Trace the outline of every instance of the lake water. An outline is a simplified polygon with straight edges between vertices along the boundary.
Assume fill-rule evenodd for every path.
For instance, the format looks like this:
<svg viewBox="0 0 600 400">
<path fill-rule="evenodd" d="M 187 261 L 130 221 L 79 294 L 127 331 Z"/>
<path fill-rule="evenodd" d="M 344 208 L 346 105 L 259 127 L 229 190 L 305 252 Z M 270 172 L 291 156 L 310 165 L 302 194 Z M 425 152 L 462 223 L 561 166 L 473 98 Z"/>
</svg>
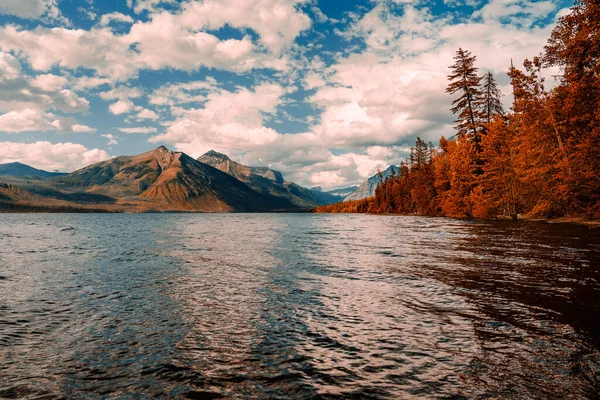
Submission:
<svg viewBox="0 0 600 400">
<path fill-rule="evenodd" d="M 154 214 L 130 215 L 38 214 L 0 215 L 0 398 L 164 398 L 351 398 L 600 398 L 600 228 L 536 223 L 484 223 L 435 218 L 296 214 Z"/>
</svg>

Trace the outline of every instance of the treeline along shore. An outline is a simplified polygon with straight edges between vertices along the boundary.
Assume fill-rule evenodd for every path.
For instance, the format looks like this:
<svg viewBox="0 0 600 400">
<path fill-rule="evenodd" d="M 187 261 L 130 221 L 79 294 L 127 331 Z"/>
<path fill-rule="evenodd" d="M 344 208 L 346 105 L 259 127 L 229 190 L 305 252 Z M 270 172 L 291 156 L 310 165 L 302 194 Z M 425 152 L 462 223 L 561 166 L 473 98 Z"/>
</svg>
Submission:
<svg viewBox="0 0 600 400">
<path fill-rule="evenodd" d="M 335 212 L 389 214 L 410 214 L 484 219 L 503 218 L 524 218 L 597 220 L 600 216 L 600 4 L 594 0 L 578 0 L 568 15 L 562 17 L 553 31 L 542 53 L 517 68 L 507 59 L 508 73 L 512 87 L 513 101 L 509 110 L 505 111 L 500 100 L 501 95 L 492 73 L 479 74 L 476 56 L 464 49 L 458 50 L 448 76 L 449 82 L 446 90 L 453 98 L 451 111 L 456 115 L 455 135 L 452 139 L 441 138 L 437 147 L 418 138 L 408 160 L 401 163 L 398 174 L 381 180 L 373 198 L 317 207 L 314 212 Z M 553 88 L 549 90 L 541 72 L 553 67 L 560 71 Z"/>
</svg>

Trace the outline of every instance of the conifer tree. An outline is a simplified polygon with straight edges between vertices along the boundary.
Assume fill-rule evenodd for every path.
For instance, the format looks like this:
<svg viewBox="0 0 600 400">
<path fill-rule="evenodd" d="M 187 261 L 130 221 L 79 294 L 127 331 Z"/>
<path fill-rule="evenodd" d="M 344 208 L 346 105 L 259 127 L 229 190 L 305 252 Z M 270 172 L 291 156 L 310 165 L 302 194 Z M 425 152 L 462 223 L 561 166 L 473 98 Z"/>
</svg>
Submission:
<svg viewBox="0 0 600 400">
<path fill-rule="evenodd" d="M 472 55 L 470 51 L 459 48 L 454 58 L 455 62 L 451 67 L 451 74 L 447 76 L 450 82 L 445 91 L 452 95 L 458 94 L 458 97 L 453 100 L 451 111 L 457 116 L 455 129 L 457 130 L 459 136 L 466 136 L 475 143 L 479 143 L 479 133 L 483 120 L 483 111 L 481 108 L 483 97 L 480 85 L 482 78 L 478 76 L 478 68 L 475 66 L 476 56 Z"/>
<path fill-rule="evenodd" d="M 562 128 L 560 133 L 563 137 L 565 150 L 563 156 L 568 157 L 569 179 L 569 192 L 568 197 L 572 199 L 570 211 L 580 214 L 585 211 L 590 217 L 600 217 L 600 133 L 600 67 L 600 3 L 596 0 L 577 0 L 570 13 L 560 18 L 559 23 L 553 31 L 546 47 L 543 59 L 546 66 L 561 67 L 560 83 L 553 92 L 550 106 L 556 118 L 556 124 Z"/>
<path fill-rule="evenodd" d="M 483 92 L 485 103 L 484 102 L 485 112 L 485 117 L 486 123 L 490 123 L 493 116 L 496 115 L 504 116 L 504 109 L 500 99 L 501 93 L 497 86 L 494 76 L 492 72 L 488 72 L 484 77 L 483 82 Z"/>
</svg>

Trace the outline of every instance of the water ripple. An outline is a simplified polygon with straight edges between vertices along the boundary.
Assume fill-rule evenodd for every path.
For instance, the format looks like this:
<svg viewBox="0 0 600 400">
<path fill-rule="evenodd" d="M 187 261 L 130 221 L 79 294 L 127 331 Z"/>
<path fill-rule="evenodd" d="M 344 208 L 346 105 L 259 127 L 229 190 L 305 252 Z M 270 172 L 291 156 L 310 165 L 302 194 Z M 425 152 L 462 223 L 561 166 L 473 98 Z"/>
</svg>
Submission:
<svg viewBox="0 0 600 400">
<path fill-rule="evenodd" d="M 590 228 L 526 223 L 483 223 L 430 218 L 347 215 L 268 214 L 196 215 L 2 215 L 0 234 L 0 398 L 340 398 L 408 399 L 435 398 L 598 398 L 600 388 L 600 238 Z"/>
</svg>

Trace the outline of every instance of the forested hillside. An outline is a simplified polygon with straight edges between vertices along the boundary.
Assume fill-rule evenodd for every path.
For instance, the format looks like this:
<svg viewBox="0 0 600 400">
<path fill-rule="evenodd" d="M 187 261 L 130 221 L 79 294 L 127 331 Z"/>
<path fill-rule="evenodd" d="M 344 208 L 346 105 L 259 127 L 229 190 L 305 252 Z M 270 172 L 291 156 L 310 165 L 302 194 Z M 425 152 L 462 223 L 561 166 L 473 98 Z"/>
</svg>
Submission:
<svg viewBox="0 0 600 400">
<path fill-rule="evenodd" d="M 382 181 L 373 198 L 318 208 L 318 212 L 404 213 L 474 218 L 516 217 L 521 215 L 549 218 L 565 216 L 600 218 L 600 3 L 593 0 L 576 1 L 571 14 L 561 17 L 541 55 L 525 61 L 522 68 L 513 67 L 511 60 L 506 60 L 514 98 L 510 109 L 505 111 L 500 100 L 500 92 L 491 73 L 479 75 L 476 56 L 463 49 L 457 51 L 449 76 L 447 91 L 453 98 L 451 111 L 456 115 L 455 139 L 449 140 L 442 137 L 437 148 L 418 138 L 409 159 L 400 165 L 400 173 Z M 560 71 L 554 88 L 549 89 L 542 72 L 551 67 L 558 67 Z"/>
</svg>

